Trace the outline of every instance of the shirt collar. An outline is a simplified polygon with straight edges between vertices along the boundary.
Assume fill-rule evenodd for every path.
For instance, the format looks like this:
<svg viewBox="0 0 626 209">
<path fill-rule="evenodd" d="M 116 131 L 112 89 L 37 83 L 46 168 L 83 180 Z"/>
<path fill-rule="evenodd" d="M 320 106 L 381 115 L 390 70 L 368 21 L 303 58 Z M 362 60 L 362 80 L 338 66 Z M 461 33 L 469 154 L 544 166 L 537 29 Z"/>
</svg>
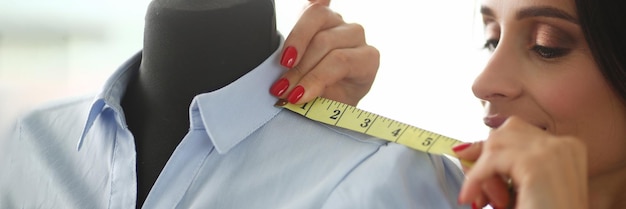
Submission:
<svg viewBox="0 0 626 209">
<path fill-rule="evenodd" d="M 284 40 L 281 35 L 281 44 L 273 54 L 256 68 L 229 85 L 215 91 L 198 95 L 193 99 L 190 109 L 191 128 L 203 128 L 212 141 L 218 152 L 225 153 L 277 114 L 281 109 L 273 106 L 277 99 L 268 93 L 270 86 L 284 72 L 279 64 L 278 56 Z M 85 136 L 89 131 L 98 115 L 107 107 L 112 108 L 116 114 L 118 125 L 123 128 L 127 127 L 121 104 L 121 100 L 129 81 L 137 72 L 141 62 L 142 52 L 138 52 L 131 58 L 118 68 L 106 82 L 101 91 L 95 98 L 90 107 L 89 114 L 77 145 L 77 151 L 81 148 Z"/>
<path fill-rule="evenodd" d="M 283 72 L 283 68 L 279 64 L 278 55 L 280 50 L 277 50 L 267 59 L 261 64 L 253 70 L 232 83 L 218 90 L 196 96 L 191 105 L 190 111 L 191 129 L 204 129 L 218 152 L 225 153 L 234 147 L 276 115 L 283 108 L 278 108 L 273 105 L 278 99 L 269 93 L 269 89 L 272 83 L 280 77 Z"/>
<path fill-rule="evenodd" d="M 129 81 L 138 71 L 142 56 L 141 50 L 134 55 L 117 69 L 109 78 L 98 95 L 94 99 L 90 107 L 89 113 L 82 132 L 77 144 L 77 150 L 80 150 L 81 146 L 86 134 L 88 133 L 98 115 L 107 107 L 111 107 L 116 114 L 118 123 L 120 127 L 126 127 L 126 123 L 121 104 L 121 100 Z"/>
</svg>

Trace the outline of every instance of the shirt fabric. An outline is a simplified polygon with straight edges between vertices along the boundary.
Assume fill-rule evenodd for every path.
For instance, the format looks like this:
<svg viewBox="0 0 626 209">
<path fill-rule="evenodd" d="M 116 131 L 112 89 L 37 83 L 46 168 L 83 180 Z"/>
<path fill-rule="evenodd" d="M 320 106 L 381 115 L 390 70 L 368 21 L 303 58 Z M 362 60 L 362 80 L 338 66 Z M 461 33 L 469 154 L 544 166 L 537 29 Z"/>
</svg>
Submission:
<svg viewBox="0 0 626 209">
<path fill-rule="evenodd" d="M 196 96 L 190 106 L 190 129 L 171 156 L 146 199 L 143 208 L 394 208 L 458 208 L 457 197 L 463 177 L 459 168 L 447 158 L 416 151 L 400 145 L 355 132 L 315 122 L 273 105 L 277 99 L 268 93 L 269 86 L 285 71 L 278 65 L 279 49 L 271 57 L 247 74 L 222 89 Z M 141 51 L 113 73 L 98 96 L 65 100 L 36 109 L 20 119 L 13 133 L 0 148 L 0 208 L 95 208 L 130 209 L 136 206 L 136 157 L 134 138 L 127 126 L 120 102 L 130 78 L 137 72 L 141 57 Z"/>
</svg>

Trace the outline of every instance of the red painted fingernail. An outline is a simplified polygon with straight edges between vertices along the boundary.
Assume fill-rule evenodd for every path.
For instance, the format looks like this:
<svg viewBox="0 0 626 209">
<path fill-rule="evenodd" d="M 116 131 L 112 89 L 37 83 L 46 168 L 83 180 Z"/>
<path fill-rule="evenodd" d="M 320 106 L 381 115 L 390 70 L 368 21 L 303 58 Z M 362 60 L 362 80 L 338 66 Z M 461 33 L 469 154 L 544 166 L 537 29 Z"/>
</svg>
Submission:
<svg viewBox="0 0 626 209">
<path fill-rule="evenodd" d="M 281 58 L 280 64 L 288 68 L 292 68 L 295 63 L 296 58 L 298 53 L 297 54 L 297 50 L 294 47 L 290 46 L 286 48 Z"/>
<path fill-rule="evenodd" d="M 294 104 L 300 100 L 303 95 L 305 91 L 303 87 L 299 85 L 296 87 L 295 87 L 289 95 L 288 97 L 288 101 L 293 104 Z"/>
<path fill-rule="evenodd" d="M 270 93 L 275 96 L 278 97 L 282 96 L 288 88 L 289 86 L 289 81 L 285 78 L 281 78 L 281 79 L 274 83 L 270 89 Z"/>
<path fill-rule="evenodd" d="M 464 150 L 472 145 L 472 143 L 464 143 L 457 145 L 452 148 L 453 151 L 455 152 L 459 152 L 463 150 Z"/>
<path fill-rule="evenodd" d="M 472 209 L 479 209 L 479 208 L 475 202 L 472 202 L 472 206 L 471 204 Z"/>
</svg>

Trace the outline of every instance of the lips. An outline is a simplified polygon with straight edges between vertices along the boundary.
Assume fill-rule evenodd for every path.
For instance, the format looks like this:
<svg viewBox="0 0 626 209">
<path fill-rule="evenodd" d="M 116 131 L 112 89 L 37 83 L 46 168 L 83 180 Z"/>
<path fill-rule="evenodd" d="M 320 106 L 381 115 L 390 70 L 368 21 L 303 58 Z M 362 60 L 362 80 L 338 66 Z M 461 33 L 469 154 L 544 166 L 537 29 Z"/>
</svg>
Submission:
<svg viewBox="0 0 626 209">
<path fill-rule="evenodd" d="M 482 120 L 484 120 L 484 124 L 493 129 L 497 128 L 503 124 L 506 121 L 507 117 L 504 117 L 496 115 L 490 115 L 492 116 L 487 116 Z"/>
<path fill-rule="evenodd" d="M 508 117 L 501 116 L 495 115 L 489 115 L 491 116 L 487 116 L 483 119 L 485 125 L 493 129 L 495 129 L 499 127 L 505 122 Z M 547 127 L 546 126 L 538 125 L 535 124 L 535 126 L 545 131 L 547 130 Z"/>
</svg>

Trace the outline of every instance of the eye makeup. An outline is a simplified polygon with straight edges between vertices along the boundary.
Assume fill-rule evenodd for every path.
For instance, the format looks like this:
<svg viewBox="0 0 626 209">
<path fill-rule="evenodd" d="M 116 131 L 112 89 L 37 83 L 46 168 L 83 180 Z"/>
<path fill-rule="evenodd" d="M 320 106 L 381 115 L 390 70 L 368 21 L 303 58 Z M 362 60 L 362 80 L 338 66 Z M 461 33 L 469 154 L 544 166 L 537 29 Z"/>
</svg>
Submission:
<svg viewBox="0 0 626 209">
<path fill-rule="evenodd" d="M 539 45 L 547 47 L 558 48 L 568 48 L 573 46 L 574 42 L 572 37 L 565 32 L 555 27 L 544 24 L 537 24 L 533 33 L 533 37 L 532 44 L 535 45 Z"/>
<path fill-rule="evenodd" d="M 536 53 L 536 54 L 545 59 L 552 59 L 561 57 L 566 55 L 570 52 L 574 42 L 573 38 L 563 31 L 555 27 L 545 24 L 537 24 L 532 33 L 532 37 L 530 49 Z"/>
</svg>

